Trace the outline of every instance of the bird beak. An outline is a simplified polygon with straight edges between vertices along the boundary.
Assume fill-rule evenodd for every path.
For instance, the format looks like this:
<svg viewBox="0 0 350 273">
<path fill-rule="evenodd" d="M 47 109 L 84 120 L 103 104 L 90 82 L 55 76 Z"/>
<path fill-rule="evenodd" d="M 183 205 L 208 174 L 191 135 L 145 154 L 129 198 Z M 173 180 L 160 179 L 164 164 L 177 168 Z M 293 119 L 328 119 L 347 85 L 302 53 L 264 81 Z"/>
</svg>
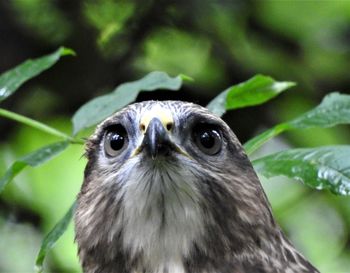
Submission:
<svg viewBox="0 0 350 273">
<path fill-rule="evenodd" d="M 140 121 L 140 130 L 143 135 L 141 145 L 136 148 L 130 156 L 133 157 L 144 151 L 154 160 L 160 155 L 168 155 L 172 151 L 182 155 L 190 158 L 190 156 L 181 148 L 172 141 L 170 135 L 172 130 L 172 126 L 174 126 L 174 120 L 171 112 L 163 108 L 157 108 L 145 113 L 142 117 Z"/>
<path fill-rule="evenodd" d="M 174 146 L 169 137 L 168 132 L 165 128 L 161 121 L 155 116 L 149 123 L 146 130 L 141 146 L 154 160 L 159 154 L 166 155 Z"/>
</svg>

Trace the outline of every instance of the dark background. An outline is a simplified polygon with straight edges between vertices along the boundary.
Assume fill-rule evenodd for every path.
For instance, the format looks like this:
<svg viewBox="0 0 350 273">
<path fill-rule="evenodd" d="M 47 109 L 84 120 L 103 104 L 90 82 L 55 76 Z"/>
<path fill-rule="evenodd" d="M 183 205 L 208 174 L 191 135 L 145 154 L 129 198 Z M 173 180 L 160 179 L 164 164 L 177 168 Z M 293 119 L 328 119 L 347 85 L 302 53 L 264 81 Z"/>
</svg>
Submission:
<svg viewBox="0 0 350 273">
<path fill-rule="evenodd" d="M 188 83 L 178 92 L 147 92 L 140 95 L 137 100 L 156 99 L 181 99 L 205 105 L 215 96 L 229 86 L 246 80 L 256 74 L 265 74 L 282 81 L 295 81 L 298 85 L 265 105 L 230 112 L 223 117 L 243 142 L 265 129 L 295 116 L 317 105 L 328 92 L 336 91 L 348 94 L 350 61 L 350 1 L 224 1 L 190 0 L 184 1 L 54 0 L 0 0 L 0 74 L 29 58 L 36 58 L 53 51 L 62 45 L 74 49 L 78 56 L 62 58 L 54 67 L 27 83 L 14 95 L 3 103 L 2 107 L 34 118 L 70 133 L 69 117 L 86 101 L 114 89 L 118 84 L 140 78 L 150 71 L 161 70 L 173 76 L 183 73 L 195 79 L 194 83 Z M 28 170 L 16 179 L 0 198 L 0 253 L 8 253 L 0 256 L 0 272 L 32 272 L 33 265 L 43 234 L 47 233 L 68 208 L 80 187 L 85 160 L 80 158 L 83 152 L 82 147 L 72 147 L 59 158 L 36 170 Z M 349 243 L 350 217 L 349 198 L 334 196 L 326 192 L 314 192 L 295 182 L 279 178 L 269 182 L 262 180 L 280 223 L 299 248 L 324 272 L 350 272 L 350 250 Z M 0 174 L 17 157 L 53 141 L 50 137 L 1 118 Z M 270 143 L 263 149 L 264 153 L 292 146 L 303 147 L 349 143 L 349 127 L 341 126 L 336 128 L 307 130 L 287 134 Z M 47 265 L 52 270 L 69 271 L 78 270 L 72 228 L 58 243 Z M 14 262 L 14 257 L 24 257 L 19 261 Z"/>
</svg>

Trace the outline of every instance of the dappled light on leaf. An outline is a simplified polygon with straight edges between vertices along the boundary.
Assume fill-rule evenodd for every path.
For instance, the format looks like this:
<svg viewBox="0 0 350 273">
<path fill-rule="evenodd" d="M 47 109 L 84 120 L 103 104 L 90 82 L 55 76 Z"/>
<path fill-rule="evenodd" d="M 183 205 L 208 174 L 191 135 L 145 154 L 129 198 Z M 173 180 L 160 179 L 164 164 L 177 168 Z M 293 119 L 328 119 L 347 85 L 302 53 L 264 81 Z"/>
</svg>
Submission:
<svg viewBox="0 0 350 273">
<path fill-rule="evenodd" d="M 319 105 L 313 109 L 290 121 L 279 124 L 248 141 L 244 146 L 248 154 L 250 154 L 263 145 L 267 141 L 285 131 L 296 129 L 302 129 L 319 127 L 323 128 L 330 127 L 340 124 L 350 124 L 350 96 L 348 95 L 336 93 L 328 94 Z"/>
<path fill-rule="evenodd" d="M 298 180 L 315 189 L 328 189 L 337 194 L 342 195 L 350 195 L 350 146 L 326 146 L 326 147 L 295 149 L 285 151 L 263 157 L 253 161 L 254 169 L 266 177 L 270 177 L 282 175 Z"/>
</svg>

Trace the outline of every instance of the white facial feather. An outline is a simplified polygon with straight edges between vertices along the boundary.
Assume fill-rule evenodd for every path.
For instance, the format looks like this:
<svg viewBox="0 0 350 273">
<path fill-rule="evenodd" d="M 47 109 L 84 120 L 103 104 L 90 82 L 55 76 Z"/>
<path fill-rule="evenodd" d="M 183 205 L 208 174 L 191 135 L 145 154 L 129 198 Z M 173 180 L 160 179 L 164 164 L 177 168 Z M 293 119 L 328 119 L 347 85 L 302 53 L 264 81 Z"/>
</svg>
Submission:
<svg viewBox="0 0 350 273">
<path fill-rule="evenodd" d="M 153 272 L 166 272 L 163 270 L 168 268 L 168 272 L 184 272 L 182 258 L 188 256 L 194 242 L 200 244 L 201 236 L 204 232 L 203 212 L 200 207 L 200 195 L 197 190 L 196 179 L 189 167 L 185 169 L 169 162 L 142 162 L 138 156 L 129 160 L 118 172 L 116 176 L 121 187 L 117 197 L 123 199 L 122 206 L 123 215 L 116 224 L 112 232 L 116 234 L 119 230 L 123 230 L 123 247 L 125 251 L 130 251 L 132 255 L 142 252 L 144 261 Z"/>
</svg>

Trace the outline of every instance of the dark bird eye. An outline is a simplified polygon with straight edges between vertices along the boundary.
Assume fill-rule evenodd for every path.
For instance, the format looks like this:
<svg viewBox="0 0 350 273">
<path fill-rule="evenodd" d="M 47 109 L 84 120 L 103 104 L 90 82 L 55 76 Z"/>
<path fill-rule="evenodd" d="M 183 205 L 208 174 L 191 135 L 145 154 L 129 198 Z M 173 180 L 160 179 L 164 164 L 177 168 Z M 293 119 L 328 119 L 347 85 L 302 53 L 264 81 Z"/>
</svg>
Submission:
<svg viewBox="0 0 350 273">
<path fill-rule="evenodd" d="M 218 153 L 221 149 L 222 143 L 222 139 L 220 131 L 216 128 L 214 126 L 202 124 L 196 127 L 195 128 L 193 133 L 194 139 L 194 140 L 199 149 L 203 152 L 210 155 L 214 155 Z"/>
<path fill-rule="evenodd" d="M 125 129 L 122 125 L 118 124 L 109 128 L 108 129 L 105 135 L 104 144 L 104 148 L 107 155 L 111 156 L 115 156 L 121 152 L 126 145 L 127 139 L 127 133 Z"/>
</svg>

